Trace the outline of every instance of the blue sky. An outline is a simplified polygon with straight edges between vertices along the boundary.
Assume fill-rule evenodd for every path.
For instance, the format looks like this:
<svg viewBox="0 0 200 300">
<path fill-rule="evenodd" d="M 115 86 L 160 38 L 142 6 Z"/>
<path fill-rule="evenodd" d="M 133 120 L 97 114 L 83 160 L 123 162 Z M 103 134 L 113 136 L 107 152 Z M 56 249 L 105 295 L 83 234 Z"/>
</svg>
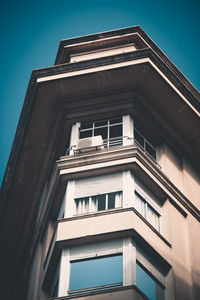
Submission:
<svg viewBox="0 0 200 300">
<path fill-rule="evenodd" d="M 140 25 L 144 30 L 191 82 L 196 88 L 200 90 L 200 43 L 199 39 L 200 33 L 200 22 L 199 18 L 200 8 L 200 2 L 197 0 L 167 0 L 169 1 L 155 0 L 132 1 L 126 0 L 75 0 L 48 0 L 8 1 L 2 0 L 0 13 L 1 35 L 0 112 L 0 185 L 2 180 L 12 145 L 30 76 L 33 69 L 49 66 L 53 66 L 60 40 L 100 32 L 136 25 Z"/>
</svg>

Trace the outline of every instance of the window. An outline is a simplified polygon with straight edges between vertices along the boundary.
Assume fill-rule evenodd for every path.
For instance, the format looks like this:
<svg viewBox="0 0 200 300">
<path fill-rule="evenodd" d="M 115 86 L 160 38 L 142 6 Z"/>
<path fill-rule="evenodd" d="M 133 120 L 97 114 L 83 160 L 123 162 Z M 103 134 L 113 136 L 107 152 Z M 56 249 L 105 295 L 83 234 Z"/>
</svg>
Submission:
<svg viewBox="0 0 200 300">
<path fill-rule="evenodd" d="M 160 216 L 150 204 L 145 201 L 145 200 L 139 193 L 135 192 L 135 207 L 138 212 L 154 227 L 159 231 L 160 231 L 160 219 L 159 221 Z"/>
<path fill-rule="evenodd" d="M 156 146 L 151 142 L 150 141 L 142 131 L 139 127 L 138 129 L 137 123 L 134 127 L 134 138 L 137 143 L 152 157 L 156 160 Z"/>
<path fill-rule="evenodd" d="M 89 137 L 98 136 L 98 135 L 102 136 L 105 148 L 110 148 L 116 146 L 122 145 L 123 141 L 122 140 L 122 117 L 118 118 L 116 118 L 108 120 L 104 120 L 92 122 L 82 122 L 79 131 L 79 137 L 80 139 Z"/>
<path fill-rule="evenodd" d="M 157 266 L 156 259 L 152 260 L 147 253 L 144 254 L 141 249 L 139 249 L 134 241 L 130 238 L 126 238 L 122 239 L 119 239 L 76 246 L 71 248 L 63 249 L 61 258 L 58 288 L 56 286 L 56 291 L 58 290 L 57 296 L 62 297 L 62 296 L 80 294 L 92 291 L 112 289 L 121 286 L 128 286 L 136 284 L 137 287 L 151 300 L 164 300 L 165 278 L 161 272 L 162 266 Z"/>
<path fill-rule="evenodd" d="M 53 281 L 51 283 L 50 294 L 50 298 L 56 297 L 58 295 L 59 279 L 60 265 L 58 265 L 57 269 L 54 275 Z"/>
<path fill-rule="evenodd" d="M 88 292 L 90 291 L 106 289 L 118 287 L 123 285 L 125 274 L 123 268 L 124 260 L 127 265 L 126 259 L 123 255 L 124 248 L 122 239 L 113 240 L 81 245 L 70 248 L 63 249 L 61 255 L 59 280 L 58 295 L 59 297 L 71 294 L 76 294 Z"/>
<path fill-rule="evenodd" d="M 70 264 L 70 280 L 69 291 L 79 292 L 84 289 L 85 291 L 88 289 L 95 288 L 95 290 L 99 289 L 103 287 L 114 286 L 118 286 L 123 284 L 123 273 L 122 258 L 122 254 L 118 254 L 118 255 L 102 257 L 82 260 L 76 261 L 72 261 Z"/>
<path fill-rule="evenodd" d="M 136 265 L 136 286 L 143 292 L 145 296 L 147 296 L 149 300 L 164 300 L 164 289 L 160 283 L 156 280 L 151 277 L 150 275 L 144 268 L 141 264 L 137 262 Z"/>
<path fill-rule="evenodd" d="M 120 192 L 114 192 L 105 194 L 101 194 L 93 196 L 80 198 L 75 199 L 76 210 L 76 214 L 81 214 L 91 212 L 106 210 L 117 208 L 122 206 L 122 191 L 118 191 Z"/>
<path fill-rule="evenodd" d="M 155 160 L 157 159 L 157 149 L 156 145 L 144 130 L 141 129 L 133 119 L 131 115 L 123 115 L 123 116 L 106 120 L 100 120 L 88 122 L 78 122 L 72 126 L 70 142 L 70 146 L 67 152 L 71 155 L 76 153 L 77 142 L 81 139 L 90 138 L 96 136 L 101 136 L 103 140 L 103 144 L 104 148 L 111 148 L 116 146 L 129 145 L 133 145 L 134 143 L 139 146 L 149 155 Z"/>
<path fill-rule="evenodd" d="M 137 211 L 158 231 L 161 232 L 161 215 L 162 211 L 160 202 L 158 200 L 155 196 L 156 195 L 152 194 L 150 190 L 145 187 L 138 179 L 138 178 L 134 176 L 135 185 L 134 198 L 134 206 Z"/>
</svg>

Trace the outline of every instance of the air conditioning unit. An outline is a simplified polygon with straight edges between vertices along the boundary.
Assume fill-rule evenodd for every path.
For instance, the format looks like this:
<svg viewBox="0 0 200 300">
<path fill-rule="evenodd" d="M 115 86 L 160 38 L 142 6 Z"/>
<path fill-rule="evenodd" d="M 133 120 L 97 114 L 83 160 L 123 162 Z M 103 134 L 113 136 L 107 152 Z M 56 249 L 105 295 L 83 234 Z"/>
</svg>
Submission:
<svg viewBox="0 0 200 300">
<path fill-rule="evenodd" d="M 103 141 L 102 136 L 97 136 L 91 137 L 80 139 L 77 142 L 76 149 L 76 153 L 93 151 L 95 150 L 102 149 L 103 145 Z"/>
</svg>

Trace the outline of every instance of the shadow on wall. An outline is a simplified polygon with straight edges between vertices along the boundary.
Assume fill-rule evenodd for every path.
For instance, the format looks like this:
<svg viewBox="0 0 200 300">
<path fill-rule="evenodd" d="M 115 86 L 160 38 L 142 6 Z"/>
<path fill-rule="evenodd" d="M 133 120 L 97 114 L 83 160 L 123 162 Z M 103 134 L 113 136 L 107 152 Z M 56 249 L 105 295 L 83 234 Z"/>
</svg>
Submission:
<svg viewBox="0 0 200 300">
<path fill-rule="evenodd" d="M 184 265 L 184 261 L 182 264 L 173 262 L 173 275 L 174 288 L 172 288 L 172 292 L 175 296 L 175 300 L 199 300 L 200 290 L 200 271 L 192 269 L 190 273 L 188 270 Z M 171 300 L 171 298 L 169 294 L 167 299 Z"/>
</svg>

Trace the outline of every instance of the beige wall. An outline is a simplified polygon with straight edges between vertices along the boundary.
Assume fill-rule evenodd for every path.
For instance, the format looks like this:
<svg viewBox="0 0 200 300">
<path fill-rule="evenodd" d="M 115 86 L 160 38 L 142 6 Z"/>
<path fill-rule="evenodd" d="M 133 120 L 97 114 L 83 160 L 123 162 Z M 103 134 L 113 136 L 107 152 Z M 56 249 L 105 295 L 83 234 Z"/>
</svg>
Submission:
<svg viewBox="0 0 200 300">
<path fill-rule="evenodd" d="M 200 210 L 200 177 L 188 161 L 188 160 L 181 156 L 176 153 L 173 149 L 166 145 L 163 145 L 159 151 L 159 164 L 161 165 L 161 169 L 164 173 L 175 186 Z"/>
</svg>

